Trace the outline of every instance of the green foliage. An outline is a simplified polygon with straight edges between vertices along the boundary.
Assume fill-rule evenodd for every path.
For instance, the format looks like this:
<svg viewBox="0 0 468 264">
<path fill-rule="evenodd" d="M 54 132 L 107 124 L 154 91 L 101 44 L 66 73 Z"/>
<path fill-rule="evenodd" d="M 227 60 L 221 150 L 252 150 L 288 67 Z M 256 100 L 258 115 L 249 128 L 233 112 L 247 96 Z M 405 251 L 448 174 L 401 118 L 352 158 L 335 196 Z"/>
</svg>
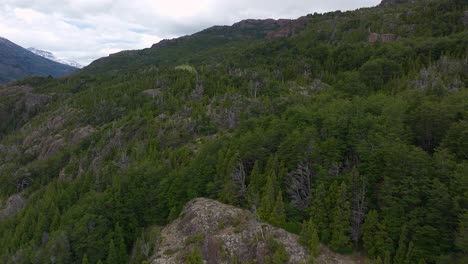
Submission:
<svg viewBox="0 0 468 264">
<path fill-rule="evenodd" d="M 186 263 L 187 264 L 203 264 L 203 259 L 201 253 L 201 252 L 198 246 L 195 246 L 195 247 L 192 253 L 187 256 L 185 261 Z"/>
<path fill-rule="evenodd" d="M 89 263 L 88 259 L 87 254 L 84 254 L 82 260 L 81 264 L 82 263 L 83 264 L 88 264 Z"/>
<path fill-rule="evenodd" d="M 165 41 L 149 49 L 124 52 L 98 60 L 75 75 L 60 79 L 32 78 L 14 84 L 34 87 L 28 95 L 12 85 L 0 86 L 0 196 L 2 207 L 10 196 L 20 192 L 27 205 L 14 216 L 0 220 L 0 241 L 0 262 L 47 263 L 53 257 L 60 263 L 78 263 L 86 257 L 90 263 L 111 258 L 118 263 L 139 263 L 147 257 L 141 248 L 155 243 L 157 232 L 148 231 L 155 225 L 162 226 L 178 217 L 185 203 L 196 197 L 208 197 L 246 208 L 255 208 L 261 220 L 299 233 L 300 223 L 312 219 L 314 228 L 307 222 L 303 226 L 305 245 L 313 249 L 320 242 L 342 252 L 365 250 L 372 260 L 380 259 L 384 263 L 465 263 L 467 258 L 468 165 L 466 161 L 468 104 L 466 61 L 467 33 L 461 19 L 466 8 L 463 1 L 442 0 L 340 12 L 309 15 L 308 27 L 289 38 L 264 40 L 268 27 L 216 27 L 177 41 Z M 367 213 L 360 231 L 363 248 L 352 248 L 350 216 L 356 216 L 352 201 L 358 191 L 351 184 L 354 171 L 366 179 L 365 194 Z M 366 43 L 369 30 L 378 33 L 392 33 L 399 36 L 398 41 Z M 292 172 L 302 163 L 311 165 L 308 180 L 297 180 Z M 53 100 L 44 105 L 26 106 L 33 96 L 49 96 Z M 235 178 L 232 173 L 241 167 L 245 177 Z M 296 206 L 294 194 L 305 201 L 303 206 Z M 88 130 L 93 132 L 83 138 L 77 136 Z M 279 249 L 278 260 L 284 254 Z"/>
<path fill-rule="evenodd" d="M 370 257 L 375 258 L 379 257 L 383 259 L 387 259 L 386 253 L 391 251 L 392 246 L 387 233 L 383 224 L 379 222 L 378 212 L 374 210 L 370 210 L 367 215 L 362 229 L 363 236 L 362 239 L 364 247 Z"/>
<path fill-rule="evenodd" d="M 276 199 L 275 204 L 268 222 L 272 223 L 272 224 L 280 227 L 285 225 L 286 221 L 286 218 L 284 205 L 283 200 L 283 196 L 281 191 L 279 191 Z"/>
<path fill-rule="evenodd" d="M 106 263 L 109 264 L 120 263 L 119 255 L 118 253 L 113 239 L 111 239 L 109 245 L 108 256 L 107 254 Z"/>
<path fill-rule="evenodd" d="M 320 242 L 316 225 L 313 223 L 312 219 L 310 219 L 302 224 L 302 230 L 300 235 L 299 242 L 306 247 L 311 257 L 311 259 L 315 258 L 318 254 L 318 253 Z"/>
<path fill-rule="evenodd" d="M 331 221 L 330 225 L 331 235 L 330 247 L 336 251 L 342 252 L 346 252 L 351 250 L 351 240 L 349 236 L 351 229 L 349 220 L 350 218 L 350 206 L 347 200 L 346 195 L 346 186 L 344 182 L 338 187 L 336 182 L 333 182 L 329 189 L 330 194 L 336 196 L 330 199 L 335 199 L 334 203 L 334 208 L 331 214 Z"/>
</svg>

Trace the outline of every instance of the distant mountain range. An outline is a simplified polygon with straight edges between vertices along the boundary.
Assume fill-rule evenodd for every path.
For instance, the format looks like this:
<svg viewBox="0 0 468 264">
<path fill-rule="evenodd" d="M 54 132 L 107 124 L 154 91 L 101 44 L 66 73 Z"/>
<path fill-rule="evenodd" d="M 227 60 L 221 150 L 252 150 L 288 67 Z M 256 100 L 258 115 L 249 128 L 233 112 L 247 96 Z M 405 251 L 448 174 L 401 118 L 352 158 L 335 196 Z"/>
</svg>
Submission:
<svg viewBox="0 0 468 264">
<path fill-rule="evenodd" d="M 79 63 L 74 61 L 61 59 L 56 57 L 52 52 L 42 50 L 34 48 L 35 47 L 29 47 L 28 50 L 40 56 L 59 63 L 71 66 L 77 68 L 83 68 L 83 65 L 79 64 Z"/>
<path fill-rule="evenodd" d="M 60 63 L 38 55 L 4 38 L 0 38 L 0 84 L 9 82 L 26 77 L 37 76 L 49 76 L 58 77 L 67 75 L 77 70 L 77 67 L 74 67 Z"/>
</svg>

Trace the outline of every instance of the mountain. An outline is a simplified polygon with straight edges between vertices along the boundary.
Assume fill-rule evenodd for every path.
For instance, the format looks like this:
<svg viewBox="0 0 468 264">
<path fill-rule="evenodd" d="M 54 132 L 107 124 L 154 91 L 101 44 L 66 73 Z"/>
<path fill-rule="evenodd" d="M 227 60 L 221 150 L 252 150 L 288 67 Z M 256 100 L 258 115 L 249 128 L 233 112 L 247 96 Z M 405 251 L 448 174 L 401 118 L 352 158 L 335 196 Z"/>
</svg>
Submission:
<svg viewBox="0 0 468 264">
<path fill-rule="evenodd" d="M 76 68 L 49 60 L 35 54 L 19 46 L 4 38 L 0 38 L 0 83 L 4 83 L 27 77 L 36 76 L 50 76 L 57 77 L 64 76 L 76 71 Z"/>
<path fill-rule="evenodd" d="M 259 263 L 288 263 L 296 256 L 308 255 L 307 262 L 329 263 L 328 259 L 366 263 L 467 263 L 468 189 L 467 175 L 468 123 L 468 31 L 465 24 L 466 0 L 428 0 L 303 16 L 293 20 L 247 20 L 228 26 L 215 26 L 191 35 L 158 43 L 147 49 L 121 52 L 95 61 L 75 74 L 62 78 L 35 77 L 0 86 L 0 263 L 157 263 L 172 259 L 184 263 L 240 263 L 244 260 Z"/>
<path fill-rule="evenodd" d="M 74 61 L 60 59 L 56 57 L 55 56 L 53 53 L 46 51 L 41 50 L 31 47 L 27 49 L 35 54 L 53 61 L 63 64 L 68 65 L 72 67 L 79 68 L 83 68 L 83 65 L 80 64 Z"/>
</svg>

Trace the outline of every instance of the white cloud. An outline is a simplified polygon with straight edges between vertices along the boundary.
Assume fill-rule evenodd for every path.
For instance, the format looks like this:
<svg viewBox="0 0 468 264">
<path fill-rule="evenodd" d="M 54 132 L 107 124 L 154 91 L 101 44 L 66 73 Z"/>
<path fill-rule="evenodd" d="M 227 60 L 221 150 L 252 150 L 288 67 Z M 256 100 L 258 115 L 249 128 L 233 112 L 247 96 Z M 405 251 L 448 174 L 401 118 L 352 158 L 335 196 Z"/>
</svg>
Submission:
<svg viewBox="0 0 468 264">
<path fill-rule="evenodd" d="M 246 18 L 294 18 L 311 13 L 338 10 L 347 10 L 377 5 L 381 0 L 331 0 L 325 1 L 315 0 L 204 0 L 49 0 L 2 0 L 0 4 L 0 35 L 24 47 L 33 47 L 53 52 L 57 57 L 74 60 L 86 65 L 95 59 L 118 51 L 130 49 L 139 49 L 148 47 L 164 38 L 171 38 L 196 32 L 212 25 L 228 25 Z"/>
</svg>

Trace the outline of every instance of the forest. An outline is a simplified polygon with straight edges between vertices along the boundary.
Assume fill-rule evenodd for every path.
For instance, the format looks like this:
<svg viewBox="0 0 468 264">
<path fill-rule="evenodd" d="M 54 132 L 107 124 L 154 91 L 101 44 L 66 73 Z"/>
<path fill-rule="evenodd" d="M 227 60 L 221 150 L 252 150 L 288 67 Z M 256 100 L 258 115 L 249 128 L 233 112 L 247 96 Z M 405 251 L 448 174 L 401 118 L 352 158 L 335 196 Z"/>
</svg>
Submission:
<svg viewBox="0 0 468 264">
<path fill-rule="evenodd" d="M 50 96 L 50 103 L 32 109 L 20 103 L 21 92 L 0 97 L 0 202 L 20 192 L 27 204 L 15 216 L 0 218 L 0 263 L 147 263 L 153 251 L 142 246 L 151 242 L 157 230 L 177 217 L 186 202 L 197 197 L 206 197 L 255 211 L 261 220 L 298 235 L 313 257 L 320 242 L 338 253 L 365 255 L 368 263 L 468 263 L 468 33 L 466 21 L 467 3 L 461 0 L 441 0 L 309 15 L 307 27 L 290 37 L 265 40 L 261 34 L 221 28 L 237 36 L 221 42 L 210 31 L 164 46 L 114 55 L 97 61 L 76 74 L 63 78 L 30 78 L 0 87 L 0 91 L 25 86 L 33 87 L 33 93 Z M 399 36 L 393 41 L 368 41 L 369 32 Z M 199 263 L 195 257 L 187 263 Z"/>
</svg>

